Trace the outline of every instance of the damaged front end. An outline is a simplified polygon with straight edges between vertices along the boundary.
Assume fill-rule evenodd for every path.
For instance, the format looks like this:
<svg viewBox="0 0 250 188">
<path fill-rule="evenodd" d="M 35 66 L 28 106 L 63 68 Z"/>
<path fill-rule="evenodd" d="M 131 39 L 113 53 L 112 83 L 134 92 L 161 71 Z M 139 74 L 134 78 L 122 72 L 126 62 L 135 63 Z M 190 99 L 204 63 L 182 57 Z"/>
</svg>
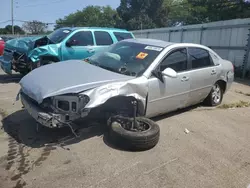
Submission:
<svg viewBox="0 0 250 188">
<path fill-rule="evenodd" d="M 25 74 L 29 72 L 32 69 L 30 65 L 30 58 L 29 54 L 36 48 L 42 46 L 50 44 L 50 43 L 49 39 L 45 36 L 41 37 L 26 37 L 13 39 L 9 41 L 7 41 L 5 47 L 4 51 L 3 58 L 0 59 L 2 69 L 8 74 L 12 74 L 12 70 Z"/>
<path fill-rule="evenodd" d="M 22 53 L 15 51 L 14 53 L 13 51 L 13 56 L 11 64 L 12 71 L 13 70 L 17 72 L 23 73 L 23 74 L 27 73 L 28 65 L 27 67 L 28 58 L 26 54 L 27 53 Z"/>
<path fill-rule="evenodd" d="M 133 111 L 134 105 L 130 102 L 137 101 L 137 114 L 144 115 L 146 107 L 147 87 L 146 83 L 143 78 L 137 80 L 141 81 L 132 80 L 129 83 L 125 82 L 113 83 L 105 85 L 79 93 L 75 94 L 69 94 L 57 96 L 52 96 L 47 98 L 40 104 L 33 99 L 29 97 L 24 93 L 20 91 L 21 100 L 24 106 L 29 113 L 36 121 L 45 126 L 51 128 L 58 128 L 62 127 L 67 126 L 73 122 L 81 119 L 89 117 L 97 119 L 107 118 L 111 115 L 122 115 L 126 114 L 129 116 L 133 116 L 134 112 Z"/>
<path fill-rule="evenodd" d="M 44 100 L 41 104 L 39 104 L 34 100 L 21 91 L 20 90 L 19 94 L 22 103 L 28 112 L 36 121 L 44 126 L 51 128 L 60 128 L 66 126 L 70 123 L 82 117 L 80 116 L 85 116 L 85 115 L 81 113 L 80 109 L 83 109 L 87 103 L 88 103 L 89 99 L 88 97 L 84 95 L 66 96 L 61 96 L 48 98 Z"/>
<path fill-rule="evenodd" d="M 59 61 L 59 45 L 57 44 L 51 44 L 49 45 L 43 46 L 36 48 L 30 52 L 28 56 L 29 56 L 30 61 L 32 69 L 33 69 L 37 68 L 41 66 L 41 64 L 46 64 L 46 60 L 53 60 L 55 62 Z"/>
</svg>

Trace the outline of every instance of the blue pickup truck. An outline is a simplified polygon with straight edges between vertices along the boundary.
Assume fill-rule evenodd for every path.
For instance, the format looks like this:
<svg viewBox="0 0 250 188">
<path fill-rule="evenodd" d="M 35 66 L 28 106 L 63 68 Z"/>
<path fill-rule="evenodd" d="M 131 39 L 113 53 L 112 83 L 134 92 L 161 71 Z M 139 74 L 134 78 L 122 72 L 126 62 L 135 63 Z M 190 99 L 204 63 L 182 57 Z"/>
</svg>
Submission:
<svg viewBox="0 0 250 188">
<path fill-rule="evenodd" d="M 111 28 L 83 27 L 79 27 L 75 28 L 61 28 L 56 30 L 47 36 L 26 37 L 13 39 L 6 42 L 3 56 L 0 57 L 0 61 L 1 67 L 7 74 L 12 74 L 12 70 L 19 72 L 22 74 L 26 74 L 32 70 L 43 65 L 71 59 L 83 59 L 91 56 L 97 52 L 102 50 L 106 48 L 112 44 L 125 39 L 134 38 L 133 34 L 127 30 Z"/>
</svg>

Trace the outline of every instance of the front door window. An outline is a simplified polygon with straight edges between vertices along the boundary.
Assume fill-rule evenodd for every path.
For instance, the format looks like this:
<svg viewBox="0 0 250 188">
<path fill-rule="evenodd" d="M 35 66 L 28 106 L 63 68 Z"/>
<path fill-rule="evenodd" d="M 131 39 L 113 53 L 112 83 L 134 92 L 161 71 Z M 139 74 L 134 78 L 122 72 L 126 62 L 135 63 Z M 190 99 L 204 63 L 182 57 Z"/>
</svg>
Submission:
<svg viewBox="0 0 250 188">
<path fill-rule="evenodd" d="M 162 62 L 160 65 L 160 70 L 161 72 L 165 70 L 167 68 L 171 68 L 177 72 L 177 73 L 181 72 L 186 71 L 188 66 L 186 65 L 188 64 L 187 57 L 187 50 L 184 48 L 180 49 L 175 50 L 168 55 Z"/>
<path fill-rule="evenodd" d="M 93 46 L 94 44 L 92 33 L 89 31 L 81 31 L 79 32 L 78 32 L 72 36 L 70 40 L 74 43 L 73 44 L 72 46 Z"/>
</svg>

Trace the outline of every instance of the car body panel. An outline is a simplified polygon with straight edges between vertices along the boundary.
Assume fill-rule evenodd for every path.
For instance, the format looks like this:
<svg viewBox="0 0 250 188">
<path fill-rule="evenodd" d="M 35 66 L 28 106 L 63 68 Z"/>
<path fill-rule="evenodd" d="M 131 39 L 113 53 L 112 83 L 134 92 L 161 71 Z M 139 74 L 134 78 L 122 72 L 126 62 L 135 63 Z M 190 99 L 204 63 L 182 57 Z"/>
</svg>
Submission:
<svg viewBox="0 0 250 188">
<path fill-rule="evenodd" d="M 59 55 L 60 44 L 51 44 L 49 45 L 43 46 L 36 48 L 29 53 L 28 55 L 33 62 L 37 62 L 39 61 L 41 56 L 49 56 L 58 57 Z"/>
<path fill-rule="evenodd" d="M 198 69 L 190 71 L 190 83 L 191 81 L 190 90 L 190 94 L 189 94 L 192 101 L 189 102 L 190 105 L 199 103 L 200 102 L 208 95 L 211 90 L 211 89 L 214 84 L 218 79 L 218 74 L 221 69 L 220 68 L 219 66 L 212 66 L 214 67 L 210 67 Z M 214 74 L 212 74 L 212 73 L 215 69 L 218 73 Z"/>
<path fill-rule="evenodd" d="M 53 98 L 60 97 L 60 99 L 67 100 L 71 94 L 85 95 L 90 99 L 77 115 L 74 112 L 70 119 L 86 117 L 91 110 L 100 106 L 110 99 L 121 96 L 132 97 L 142 104 L 139 110 L 144 112 L 145 117 L 153 117 L 168 112 L 183 108 L 202 101 L 207 97 L 211 90 L 213 85 L 218 81 L 222 81 L 226 83 L 226 88 L 225 92 L 230 88 L 234 78 L 234 72 L 232 63 L 219 57 L 214 51 L 204 46 L 195 44 L 183 43 L 176 44 L 152 39 L 130 39 L 125 41 L 161 47 L 164 48 L 147 68 L 143 74 L 137 77 L 128 76 L 119 74 L 82 62 L 70 60 L 73 66 L 67 66 L 67 61 L 52 65 L 47 65 L 31 72 L 21 80 L 21 91 L 40 104 L 47 98 Z M 215 64 L 214 66 L 197 69 L 188 69 L 182 72 L 177 73 L 175 78 L 164 75 L 161 78 L 153 73 L 167 55 L 168 56 L 173 49 L 184 48 L 190 47 L 195 47 L 207 50 L 216 57 L 212 57 Z M 44 74 L 51 75 L 44 79 Z M 57 73 L 60 76 L 53 76 Z M 58 115 L 63 116 L 60 112 Z M 36 78 L 36 82 L 32 81 Z"/>
<path fill-rule="evenodd" d="M 158 78 L 152 77 L 148 80 L 149 85 L 148 100 L 148 104 L 146 116 L 151 117 L 162 114 L 168 112 L 169 112 L 175 109 L 180 109 L 186 107 L 189 99 L 190 84 L 190 80 L 182 81 L 182 80 L 184 76 L 189 77 L 189 73 L 185 72 L 184 73 L 180 73 L 177 78 L 172 78 L 165 76 L 163 76 L 163 81 L 160 81 Z"/>
</svg>

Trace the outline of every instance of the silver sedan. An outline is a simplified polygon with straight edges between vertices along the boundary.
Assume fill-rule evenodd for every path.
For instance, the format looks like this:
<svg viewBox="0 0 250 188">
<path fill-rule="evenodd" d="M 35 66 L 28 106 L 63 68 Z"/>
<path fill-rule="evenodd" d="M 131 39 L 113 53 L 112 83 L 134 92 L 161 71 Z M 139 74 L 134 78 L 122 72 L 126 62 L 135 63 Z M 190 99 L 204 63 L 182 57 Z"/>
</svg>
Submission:
<svg viewBox="0 0 250 188">
<path fill-rule="evenodd" d="M 85 60 L 70 60 L 44 66 L 34 70 L 27 75 L 20 81 L 21 89 L 19 93 L 24 106 L 33 118 L 38 122 L 45 126 L 52 128 L 65 126 L 74 121 L 89 116 L 99 117 L 103 116 L 108 117 L 114 114 L 118 114 L 131 116 L 135 115 L 140 116 L 153 117 L 203 102 L 211 106 L 216 106 L 220 104 L 225 93 L 230 87 L 234 79 L 234 68 L 231 62 L 221 58 L 218 54 L 209 48 L 202 45 L 185 43 L 171 43 L 163 41 L 150 39 L 128 39 L 112 45 L 106 50 L 91 57 Z"/>
</svg>

